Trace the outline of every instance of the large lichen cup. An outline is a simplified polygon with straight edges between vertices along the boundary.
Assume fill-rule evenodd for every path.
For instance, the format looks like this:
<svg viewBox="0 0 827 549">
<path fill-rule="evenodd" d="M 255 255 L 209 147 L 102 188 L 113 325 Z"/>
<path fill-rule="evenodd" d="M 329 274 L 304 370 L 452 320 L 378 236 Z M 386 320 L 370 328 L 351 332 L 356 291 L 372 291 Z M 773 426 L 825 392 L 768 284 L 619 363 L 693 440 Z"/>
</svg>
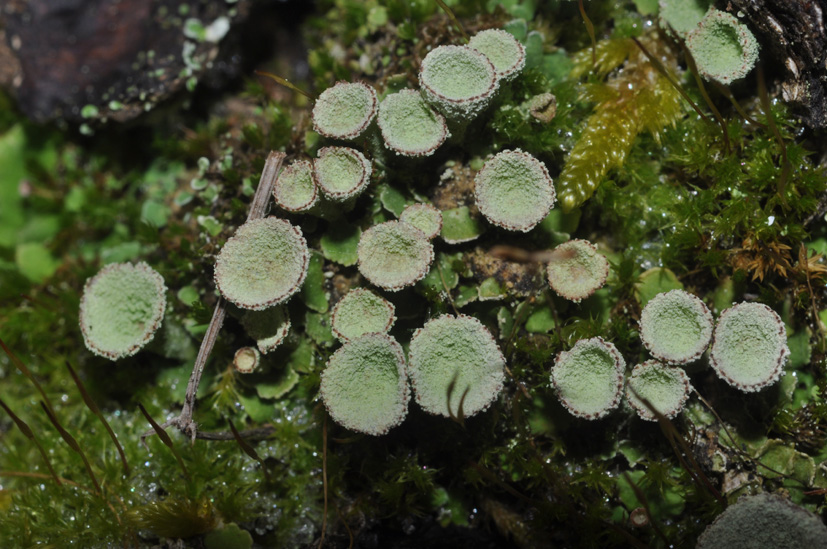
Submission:
<svg viewBox="0 0 827 549">
<path fill-rule="evenodd" d="M 420 68 L 419 81 L 426 100 L 450 120 L 458 122 L 467 122 L 478 116 L 487 105 L 499 86 L 495 67 L 484 54 L 468 46 L 444 45 L 431 50 L 423 60 Z"/>
<path fill-rule="evenodd" d="M 398 221 L 391 221 L 375 225 L 362 233 L 357 250 L 359 272 L 373 284 L 389 291 L 396 291 L 411 285 L 425 277 L 434 257 L 433 247 L 423 232 L 409 224 Z"/>
<path fill-rule="evenodd" d="M 683 408 L 688 398 L 691 387 L 689 379 L 685 371 L 681 368 L 665 365 L 656 360 L 649 360 L 634 367 L 627 383 L 626 390 L 627 400 L 641 418 L 648 421 L 657 421 L 656 416 L 644 400 L 656 411 L 668 418 L 674 418 Z"/>
<path fill-rule="evenodd" d="M 444 117 L 430 108 L 418 92 L 410 89 L 403 89 L 384 98 L 379 107 L 378 122 L 385 147 L 401 156 L 414 157 L 429 156 L 446 141 L 449 134 Z"/>
<path fill-rule="evenodd" d="M 591 296 L 598 289 L 602 287 L 608 277 L 609 269 L 608 260 L 597 249 L 592 243 L 581 239 L 574 239 L 561 244 L 555 248 L 546 269 L 549 285 L 558 295 L 574 302 L 578 302 Z"/>
<path fill-rule="evenodd" d="M 602 418 L 619 405 L 623 386 L 625 362 L 615 346 L 599 337 L 577 341 L 570 351 L 561 351 L 557 356 L 551 371 L 551 379 L 561 403 L 569 412 L 577 417 L 590 420 Z"/>
<path fill-rule="evenodd" d="M 394 339 L 385 334 L 370 333 L 345 344 L 332 355 L 321 375 L 320 393 L 327 409 L 335 422 L 349 429 L 371 435 L 380 435 L 402 422 L 406 414 L 410 395 L 407 378 L 405 360 L 402 348 Z"/>
<path fill-rule="evenodd" d="M 518 75 L 525 65 L 526 56 L 524 46 L 511 34 L 501 29 L 488 29 L 475 34 L 468 43 L 470 47 L 484 54 L 494 66 L 497 77 L 503 81 L 511 80 Z"/>
<path fill-rule="evenodd" d="M 488 408 L 503 387 L 505 359 L 489 331 L 475 318 L 464 315 L 443 315 L 429 321 L 414 333 L 409 349 L 410 375 L 417 402 L 428 413 L 450 417 L 470 417 Z"/>
<path fill-rule="evenodd" d="M 124 263 L 107 265 L 86 282 L 80 304 L 80 326 L 86 347 L 95 354 L 112 360 L 116 360 L 133 355 L 152 340 L 163 319 L 166 303 L 166 287 L 160 274 L 142 262 L 137 264 Z"/>
<path fill-rule="evenodd" d="M 375 90 L 370 86 L 361 82 L 352 83 L 341 81 L 320 93 L 313 107 L 312 116 L 314 131 L 328 138 L 347 140 L 355 139 L 367 129 L 377 112 L 377 96 Z"/>
<path fill-rule="evenodd" d="M 696 28 L 687 34 L 686 46 L 694 59 L 698 70 L 706 79 L 716 81 L 725 85 L 745 76 L 751 71 L 757 61 L 759 49 L 758 42 L 750 30 L 734 16 L 728 13 L 712 8 L 707 13 Z"/>
<path fill-rule="evenodd" d="M 697 297 L 683 290 L 673 290 L 658 294 L 646 304 L 641 314 L 640 323 L 640 336 L 644 345 L 655 358 L 668 364 L 687 364 L 699 358 L 707 348 L 712 337 L 713 317 L 707 306 Z"/>
<path fill-rule="evenodd" d="M 262 310 L 284 302 L 297 292 L 306 277 L 309 259 L 307 244 L 300 230 L 285 220 L 273 217 L 248 222 L 241 226 L 222 248 L 217 258 L 215 268 L 215 283 L 224 297 L 240 308 L 252 310 Z"/>
<path fill-rule="evenodd" d="M 532 156 L 518 149 L 503 151 L 488 160 L 475 177 L 475 198 L 479 210 L 488 221 L 507 230 L 527 232 L 536 226 L 549 212 L 555 201 L 556 196 L 552 180 L 544 164 Z"/>
<path fill-rule="evenodd" d="M 773 384 L 779 379 L 790 353 L 787 343 L 785 327 L 779 315 L 766 305 L 758 303 L 740 303 L 722 312 L 719 318 L 713 336 L 713 340 L 709 357 L 711 365 L 718 375 L 730 385 L 745 392 L 754 392 Z"/>
</svg>

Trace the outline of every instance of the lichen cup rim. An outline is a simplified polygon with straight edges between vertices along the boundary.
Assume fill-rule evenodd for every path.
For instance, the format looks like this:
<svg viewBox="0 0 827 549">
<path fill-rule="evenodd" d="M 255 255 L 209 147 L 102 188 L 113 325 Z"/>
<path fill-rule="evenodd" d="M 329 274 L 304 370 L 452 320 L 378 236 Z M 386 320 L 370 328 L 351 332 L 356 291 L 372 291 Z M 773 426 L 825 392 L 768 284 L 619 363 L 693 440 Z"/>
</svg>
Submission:
<svg viewBox="0 0 827 549">
<path fill-rule="evenodd" d="M 603 418 L 619 406 L 622 397 L 625 367 L 625 361 L 615 345 L 598 336 L 591 338 L 578 340 L 568 351 L 561 351 L 555 358 L 550 377 L 560 402 L 573 416 L 583 419 L 592 420 Z M 581 406 L 572 402 L 570 388 L 564 387 L 562 377 L 561 369 L 570 367 L 566 362 L 586 351 L 588 347 L 596 347 L 610 358 L 612 370 L 608 373 L 606 381 L 611 385 L 609 392 L 611 397 L 592 410 L 587 410 Z M 613 381 L 609 377 L 613 377 Z"/>
<path fill-rule="evenodd" d="M 291 213 L 302 213 L 306 212 L 316 205 L 319 199 L 319 188 L 314 176 L 313 164 L 310 160 L 304 159 L 297 159 L 283 167 L 279 173 L 273 186 L 272 194 L 275 201 L 279 208 Z M 309 175 L 313 190 L 312 194 L 308 200 L 297 205 L 287 203 L 284 191 L 284 182 L 288 176 L 297 177 L 299 170 L 306 171 Z"/>
<path fill-rule="evenodd" d="M 657 417 L 639 398 L 648 398 L 633 386 L 638 379 L 645 374 L 644 370 L 651 369 L 659 369 L 677 378 L 675 385 L 680 384 L 683 390 L 675 405 L 663 410 L 657 410 L 668 419 L 676 417 L 683 409 L 689 397 L 692 387 L 688 375 L 681 367 L 667 365 L 655 359 L 650 359 L 634 366 L 626 382 L 626 391 L 627 401 L 641 419 L 648 421 L 657 421 Z M 658 403 L 649 401 L 654 407 Z"/>
<path fill-rule="evenodd" d="M 468 46 L 488 56 L 485 52 L 474 45 L 476 38 L 484 35 L 488 36 L 495 34 L 499 37 L 504 37 L 516 46 L 519 53 L 516 61 L 507 68 L 500 71 L 489 56 L 489 60 L 494 66 L 497 77 L 502 80 L 507 81 L 515 77 L 525 67 L 526 56 L 525 47 L 510 33 L 502 29 L 490 28 L 478 32 L 470 38 Z"/>
<path fill-rule="evenodd" d="M 414 284 L 426 276 L 434 258 L 434 251 L 433 246 L 422 231 L 410 225 L 396 220 L 392 220 L 374 225 L 362 233 L 357 247 L 358 269 L 363 276 L 373 284 L 388 291 L 397 291 Z M 369 245 L 378 245 L 376 242 L 368 242 L 384 231 L 399 231 L 406 232 L 406 235 L 397 235 L 413 240 L 421 240 L 421 248 L 406 270 L 405 276 L 388 277 L 382 266 L 376 265 L 375 256 L 380 250 L 372 252 L 367 249 Z"/>
<path fill-rule="evenodd" d="M 377 121 L 385 147 L 399 155 L 413 158 L 430 156 L 451 136 L 444 116 L 432 108 L 425 100 L 418 91 L 407 88 L 386 96 L 379 105 Z M 417 102 L 433 116 L 438 130 L 435 134 L 435 139 L 430 140 L 430 144 L 425 147 L 412 148 L 403 146 L 394 134 L 395 130 L 392 127 L 392 122 L 388 120 L 388 110 L 396 106 L 394 102 L 409 100 Z"/>
<path fill-rule="evenodd" d="M 673 289 L 656 295 L 646 304 L 641 313 L 639 324 L 641 341 L 652 356 L 669 365 L 683 365 L 691 363 L 700 358 L 709 346 L 713 336 L 714 319 L 710 310 L 700 298 L 689 292 L 679 289 Z M 679 352 L 669 348 L 669 344 L 659 341 L 657 335 L 652 332 L 664 328 L 663 320 L 654 317 L 664 314 L 659 308 L 674 306 L 678 306 L 676 300 L 682 300 L 681 306 L 685 309 L 690 308 L 699 326 L 699 332 L 695 342 L 692 346 Z M 669 318 L 677 318 L 673 315 Z"/>
<path fill-rule="evenodd" d="M 318 96 L 311 112 L 311 116 L 313 123 L 313 130 L 323 136 L 332 139 L 350 140 L 354 139 L 363 133 L 370 125 L 377 116 L 378 108 L 378 97 L 375 89 L 370 85 L 365 82 L 359 81 L 349 81 L 339 80 L 332 86 L 326 89 Z M 341 133 L 333 133 L 318 125 L 316 110 L 320 103 L 326 101 L 326 94 L 333 92 L 338 86 L 353 86 L 368 90 L 368 94 L 370 98 L 370 107 L 368 110 L 368 116 L 355 128 L 349 132 Z"/>
<path fill-rule="evenodd" d="M 493 64 L 483 53 L 468 46 L 462 45 L 442 45 L 430 50 L 422 62 L 419 73 L 419 83 L 426 95 L 443 102 L 447 105 L 463 108 L 491 98 L 497 90 L 499 81 L 496 70 Z M 475 95 L 461 98 L 451 98 L 434 88 L 432 83 L 428 82 L 427 74 L 431 64 L 437 56 L 446 52 L 457 52 L 470 53 L 488 65 L 492 76 L 491 81 L 487 89 Z"/>
<path fill-rule="evenodd" d="M 340 328 L 339 318 L 342 313 L 342 307 L 350 304 L 350 301 L 357 299 L 364 295 L 369 294 L 379 300 L 381 305 L 384 306 L 387 312 L 387 319 L 383 328 L 379 330 L 364 333 L 387 333 L 396 322 L 395 307 L 391 302 L 367 288 L 355 288 L 346 293 L 336 304 L 333 308 L 331 315 L 331 329 L 334 335 L 340 342 L 345 343 L 359 337 L 364 334 L 352 336 L 347 336 Z"/>
<path fill-rule="evenodd" d="M 318 189 L 321 190 L 322 194 L 333 201 L 340 202 L 353 198 L 361 194 L 369 186 L 372 169 L 372 164 L 361 152 L 351 147 L 343 146 L 327 146 L 320 149 L 317 154 L 317 158 L 312 162 L 312 177 Z M 328 155 L 334 155 L 337 154 L 345 154 L 355 158 L 362 168 L 362 175 L 359 179 L 356 184 L 349 189 L 343 191 L 330 188 L 326 177 L 321 172 L 321 164 Z"/>
</svg>

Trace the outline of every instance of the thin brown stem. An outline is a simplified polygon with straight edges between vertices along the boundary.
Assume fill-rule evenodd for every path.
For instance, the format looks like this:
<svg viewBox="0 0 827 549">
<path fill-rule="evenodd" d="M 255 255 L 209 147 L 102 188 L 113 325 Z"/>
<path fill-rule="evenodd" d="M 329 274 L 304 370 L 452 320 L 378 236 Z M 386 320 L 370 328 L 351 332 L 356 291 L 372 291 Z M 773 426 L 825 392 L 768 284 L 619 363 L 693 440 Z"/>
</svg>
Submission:
<svg viewBox="0 0 827 549">
<path fill-rule="evenodd" d="M 323 490 L 324 504 L 323 519 L 319 544 L 319 549 L 323 547 L 326 530 L 328 509 L 328 490 L 327 467 L 327 414 L 325 413 L 323 421 L 323 466 L 322 470 L 323 478 Z"/>
</svg>

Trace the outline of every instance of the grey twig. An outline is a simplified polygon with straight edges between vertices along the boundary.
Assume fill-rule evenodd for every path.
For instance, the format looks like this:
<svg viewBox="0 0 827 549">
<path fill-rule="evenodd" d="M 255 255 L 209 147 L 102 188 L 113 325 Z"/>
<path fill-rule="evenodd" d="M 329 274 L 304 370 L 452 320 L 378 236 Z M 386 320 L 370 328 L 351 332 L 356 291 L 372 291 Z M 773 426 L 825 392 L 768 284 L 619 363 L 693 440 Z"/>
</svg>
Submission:
<svg viewBox="0 0 827 549">
<path fill-rule="evenodd" d="M 194 410 L 196 395 L 204 368 L 222 327 L 225 315 L 225 301 L 219 296 L 212 318 L 200 347 L 187 387 L 183 406 L 180 415 L 161 424 L 162 429 L 175 425 L 181 432 L 190 437 L 194 444 L 195 438 L 209 438 L 204 436 L 197 436 L 197 430 L 196 425 L 192 418 Z M 263 218 L 279 171 L 286 155 L 281 152 L 272 151 L 268 156 L 249 210 L 247 221 Z M 141 442 L 145 445 L 145 439 L 156 432 L 151 429 L 141 435 Z M 213 440 L 224 440 L 220 438 Z"/>
</svg>

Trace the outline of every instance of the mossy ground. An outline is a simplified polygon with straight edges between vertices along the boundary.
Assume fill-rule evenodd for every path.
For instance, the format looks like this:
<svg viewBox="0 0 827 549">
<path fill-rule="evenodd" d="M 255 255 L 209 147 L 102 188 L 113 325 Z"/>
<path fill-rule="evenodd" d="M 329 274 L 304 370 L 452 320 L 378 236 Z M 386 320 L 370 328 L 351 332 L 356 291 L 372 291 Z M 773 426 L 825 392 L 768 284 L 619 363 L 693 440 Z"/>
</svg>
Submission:
<svg viewBox="0 0 827 549">
<path fill-rule="evenodd" d="M 710 88 L 727 130 L 718 124 L 677 52 L 637 9 L 648 2 L 588 2 L 587 12 L 597 31 L 599 68 L 592 71 L 590 42 L 575 2 L 450 2 L 466 32 L 504 26 L 526 45 L 527 68 L 471 127 L 462 143 L 446 146 L 412 170 L 396 160 L 377 162 L 372 186 L 342 220 L 295 216 L 314 251 L 304 290 L 287 305 L 294 329 L 257 375 L 238 376 L 230 364 L 236 348 L 252 344 L 232 308 L 201 383 L 195 418 L 203 433 L 264 428 L 265 440 L 250 442 L 268 474 L 235 440 L 189 440 L 170 430 L 180 460 L 155 436 L 141 447 L 138 436 L 149 428 L 138 402 L 159 422 L 178 413 L 194 356 L 216 301 L 211 275 L 216 253 L 244 218 L 268 150 L 313 155 L 325 142 L 311 130 L 306 99 L 252 78 L 240 94 L 204 100 L 208 110 L 171 111 L 150 125 L 101 127 L 91 139 L 28 123 L 0 96 L 0 337 L 43 387 L 60 422 L 82 448 L 101 490 L 99 494 L 80 456 L 61 438 L 38 403 L 41 394 L 6 355 L 0 356 L 0 398 L 34 433 L 63 485 L 57 486 L 36 447 L 4 412 L 0 419 L 0 545 L 12 548 L 74 540 L 78 546 L 183 544 L 200 548 L 232 536 L 237 546 L 318 546 L 321 536 L 329 547 L 446 543 L 457 546 L 691 546 L 706 524 L 742 493 L 779 490 L 814 512 L 824 513 L 827 484 L 827 406 L 825 402 L 825 293 L 827 232 L 821 207 L 826 173 L 817 165 L 812 137 L 780 100 L 762 101 L 756 74 L 732 88 L 750 118 L 746 120 Z M 391 333 L 404 344 L 427 319 L 457 309 L 478 318 L 494 332 L 509 366 L 505 389 L 488 412 L 459 422 L 427 415 L 413 403 L 404 424 L 382 437 L 355 436 L 329 420 L 317 397 L 321 370 L 336 345 L 329 326 L 330 308 L 349 288 L 365 284 L 354 265 L 359 231 L 397 217 L 408 203 L 445 197 L 434 186 L 449 164 L 457 174 L 480 169 L 485 155 L 516 146 L 544 161 L 556 180 L 585 132 L 597 143 L 582 165 L 613 150 L 621 160 L 608 166 L 585 203 L 568 214 L 553 213 L 528 235 L 513 235 L 489 226 L 477 241 L 451 246 L 438 242 L 434 268 L 416 287 L 392 296 L 399 320 Z M 663 427 L 639 420 L 628 409 L 591 423 L 571 417 L 557 402 L 548 374 L 554 356 L 583 338 L 600 336 L 614 343 L 631 366 L 647 358 L 636 325 L 645 295 L 681 286 L 702 298 L 717 316 L 730 303 L 748 299 L 766 303 L 781 313 L 789 332 L 791 360 L 782 382 L 756 394 L 740 394 L 713 376 L 704 359 L 688 373 L 697 392 L 683 414 Z M 318 93 L 338 79 L 365 80 L 388 92 L 416 83 L 416 66 L 431 46 L 462 41 L 451 21 L 432 1 L 327 0 L 304 22 L 310 74 L 297 85 Z M 142 260 L 160 272 L 171 292 L 163 331 L 148 349 L 116 364 L 97 358 L 84 349 L 76 317 L 83 283 L 105 263 Z M 543 251 L 571 237 L 588 238 L 606 252 L 613 266 L 607 286 L 578 306 L 545 291 L 540 266 L 508 263 L 485 254 L 494 243 Z M 708 119 L 701 118 L 685 104 L 663 121 L 652 93 L 622 94 L 617 84 L 643 85 L 652 73 L 627 38 L 635 36 L 658 54 Z M 68 374 L 67 362 L 73 366 L 122 443 L 130 469 L 125 473 L 114 445 Z M 557 96 L 557 114 L 551 122 L 535 121 L 522 104 L 545 91 Z M 639 506 L 648 509 L 651 525 L 634 529 L 627 518 Z M 632 105 L 641 115 L 633 125 L 611 101 Z M 474 205 L 459 184 L 451 207 Z"/>
</svg>

